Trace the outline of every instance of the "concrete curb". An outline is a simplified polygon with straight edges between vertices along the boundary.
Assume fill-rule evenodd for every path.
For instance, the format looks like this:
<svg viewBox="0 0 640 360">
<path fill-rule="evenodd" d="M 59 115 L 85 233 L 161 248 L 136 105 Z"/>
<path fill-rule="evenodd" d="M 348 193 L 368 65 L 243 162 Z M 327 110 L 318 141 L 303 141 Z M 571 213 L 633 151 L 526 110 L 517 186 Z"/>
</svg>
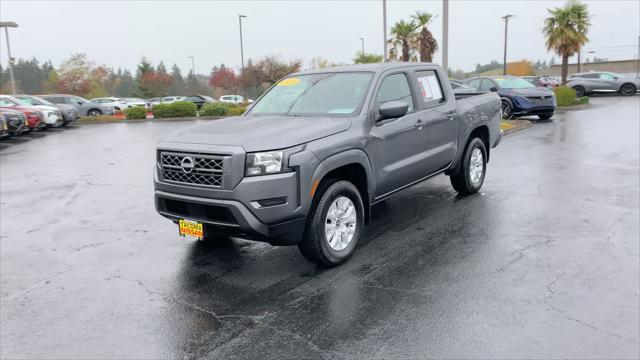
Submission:
<svg viewBox="0 0 640 360">
<path fill-rule="evenodd" d="M 203 117 L 192 117 L 170 118 L 159 118 L 137 119 L 133 119 L 111 120 L 105 120 L 85 121 L 76 123 L 80 125 L 89 124 L 98 124 L 121 123 L 135 123 L 158 122 L 163 122 L 182 121 L 205 120 L 214 120 L 224 118 L 217 116 L 205 116 Z"/>
<path fill-rule="evenodd" d="M 556 112 L 558 111 L 562 112 L 563 111 L 570 111 L 586 109 L 591 107 L 591 103 L 585 103 L 587 104 L 583 104 L 568 106 L 558 107 L 556 108 Z"/>
<path fill-rule="evenodd" d="M 509 125 L 510 127 L 503 129 L 503 135 L 507 135 L 529 128 L 533 126 L 532 122 L 528 120 L 502 120 L 501 124 L 505 123 Z"/>
</svg>

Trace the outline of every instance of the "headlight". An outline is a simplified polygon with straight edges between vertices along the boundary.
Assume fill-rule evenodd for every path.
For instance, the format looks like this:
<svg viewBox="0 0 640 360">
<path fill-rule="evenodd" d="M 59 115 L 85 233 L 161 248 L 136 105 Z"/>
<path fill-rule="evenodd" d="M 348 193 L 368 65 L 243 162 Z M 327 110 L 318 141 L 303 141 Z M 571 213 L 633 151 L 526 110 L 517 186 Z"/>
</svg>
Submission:
<svg viewBox="0 0 640 360">
<path fill-rule="evenodd" d="M 270 151 L 266 152 L 251 153 L 247 154 L 245 172 L 246 176 L 254 176 L 261 175 L 278 173 L 283 171 L 283 159 L 284 151 Z"/>
</svg>

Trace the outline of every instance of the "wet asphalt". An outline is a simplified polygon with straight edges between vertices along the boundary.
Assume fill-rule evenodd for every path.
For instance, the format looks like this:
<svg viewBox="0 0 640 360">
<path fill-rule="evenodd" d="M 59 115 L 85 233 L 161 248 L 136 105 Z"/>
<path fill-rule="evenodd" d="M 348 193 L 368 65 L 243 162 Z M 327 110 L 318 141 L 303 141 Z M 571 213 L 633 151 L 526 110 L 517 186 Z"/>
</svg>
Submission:
<svg viewBox="0 0 640 360">
<path fill-rule="evenodd" d="M 1 258 L 0 357 L 5 358 L 403 358 L 638 358 L 640 354 L 639 251 L 640 187 L 640 97 L 594 97 L 591 109 L 558 113 L 553 120 L 510 135 L 492 153 L 482 193 L 459 199 L 443 175 L 405 191 L 373 208 L 373 222 L 353 259 L 341 267 L 325 270 L 305 261 L 294 247 L 278 247 L 235 239 L 223 239 L 213 242 L 192 242 L 178 238 L 176 225 L 154 213 L 152 190 L 153 147 L 160 137 L 193 122 L 84 125 L 0 142 Z"/>
</svg>

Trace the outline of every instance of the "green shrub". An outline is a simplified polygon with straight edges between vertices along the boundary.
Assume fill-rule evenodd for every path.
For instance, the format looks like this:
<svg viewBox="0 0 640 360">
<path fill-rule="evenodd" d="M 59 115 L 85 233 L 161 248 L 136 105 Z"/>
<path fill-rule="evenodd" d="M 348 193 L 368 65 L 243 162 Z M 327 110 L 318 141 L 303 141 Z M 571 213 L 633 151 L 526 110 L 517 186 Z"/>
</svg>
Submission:
<svg viewBox="0 0 640 360">
<path fill-rule="evenodd" d="M 228 109 L 227 115 L 232 116 L 242 115 L 245 112 L 246 108 L 247 107 L 239 106 L 230 106 Z"/>
<path fill-rule="evenodd" d="M 576 98 L 576 91 L 569 87 L 565 86 L 559 86 L 554 89 L 554 93 L 556 97 L 557 105 L 560 107 L 565 106 L 569 106 L 577 104 L 578 102 Z"/>
<path fill-rule="evenodd" d="M 143 106 L 136 106 L 134 107 L 128 108 L 124 110 L 125 115 L 127 119 L 146 119 L 147 113 L 147 109 Z"/>
<path fill-rule="evenodd" d="M 188 101 L 180 101 L 176 102 L 167 104 L 158 104 L 153 107 L 153 113 L 155 118 L 166 118 L 189 117 L 196 117 L 197 106 L 193 103 Z"/>
<path fill-rule="evenodd" d="M 228 107 L 223 103 L 217 102 L 215 103 L 208 103 L 202 106 L 201 110 L 200 111 L 200 116 L 223 116 L 227 114 L 228 110 Z"/>
<path fill-rule="evenodd" d="M 577 102 L 579 104 L 585 104 L 589 103 L 589 97 L 585 96 L 583 96 L 579 98 L 578 97 Z"/>
</svg>

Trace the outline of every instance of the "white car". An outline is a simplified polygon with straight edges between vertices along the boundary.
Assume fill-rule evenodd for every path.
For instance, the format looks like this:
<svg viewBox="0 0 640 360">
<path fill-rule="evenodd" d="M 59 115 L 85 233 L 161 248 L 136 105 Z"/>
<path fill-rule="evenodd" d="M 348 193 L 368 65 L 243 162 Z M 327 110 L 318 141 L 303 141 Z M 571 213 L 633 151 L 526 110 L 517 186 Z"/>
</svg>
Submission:
<svg viewBox="0 0 640 360">
<path fill-rule="evenodd" d="M 62 125 L 64 121 L 61 111 L 53 106 L 33 104 L 17 98 L 7 95 L 0 95 L 0 99 L 1 99 L 6 103 L 10 103 L 15 104 L 12 106 L 25 106 L 34 107 L 40 110 L 43 114 L 43 121 L 48 127 Z"/>
<path fill-rule="evenodd" d="M 243 96 L 239 95 L 224 95 L 219 98 L 220 102 L 237 105 L 244 102 L 245 100 Z"/>
<path fill-rule="evenodd" d="M 128 107 L 132 107 L 139 106 L 147 107 L 147 105 L 146 101 L 140 98 L 124 98 Z"/>
<path fill-rule="evenodd" d="M 116 110 L 123 110 L 130 107 L 125 99 L 112 97 L 106 97 L 102 98 L 96 98 L 89 100 L 90 102 L 112 107 Z"/>
</svg>

